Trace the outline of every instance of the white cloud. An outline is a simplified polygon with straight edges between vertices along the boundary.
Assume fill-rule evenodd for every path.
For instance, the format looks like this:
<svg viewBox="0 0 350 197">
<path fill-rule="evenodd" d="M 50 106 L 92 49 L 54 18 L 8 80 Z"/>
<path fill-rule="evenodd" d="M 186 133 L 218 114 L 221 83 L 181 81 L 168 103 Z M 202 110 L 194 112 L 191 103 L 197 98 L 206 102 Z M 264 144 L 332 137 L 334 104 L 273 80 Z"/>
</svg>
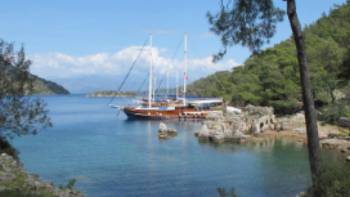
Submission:
<svg viewBox="0 0 350 197">
<path fill-rule="evenodd" d="M 141 48 L 140 46 L 131 46 L 113 53 L 100 53 L 84 56 L 74 56 L 61 53 L 54 53 L 36 54 L 31 56 L 33 63 L 31 68 L 31 72 L 39 76 L 59 82 L 68 82 L 70 80 L 84 79 L 85 78 L 90 80 L 89 84 L 94 82 L 94 86 L 98 85 L 93 80 L 93 76 L 104 77 L 107 79 L 124 77 L 132 63 L 136 58 L 140 52 Z M 174 59 L 164 56 L 165 49 L 145 47 L 131 74 L 135 76 L 143 79 L 148 70 L 149 66 L 153 59 L 154 69 L 156 74 L 160 79 L 160 75 L 164 75 L 169 68 L 171 74 L 172 73 L 179 72 L 179 76 L 182 76 L 183 68 L 183 59 Z M 207 57 L 199 58 L 189 58 L 189 76 L 191 81 L 199 78 L 219 70 L 226 70 L 230 69 L 238 64 L 232 59 L 227 60 L 216 64 L 211 61 L 212 60 L 211 55 Z M 106 89 L 102 83 L 100 89 Z M 150 56 L 152 50 L 153 58 Z M 176 74 L 172 74 L 173 78 Z M 69 89 L 72 87 L 66 87 Z"/>
</svg>

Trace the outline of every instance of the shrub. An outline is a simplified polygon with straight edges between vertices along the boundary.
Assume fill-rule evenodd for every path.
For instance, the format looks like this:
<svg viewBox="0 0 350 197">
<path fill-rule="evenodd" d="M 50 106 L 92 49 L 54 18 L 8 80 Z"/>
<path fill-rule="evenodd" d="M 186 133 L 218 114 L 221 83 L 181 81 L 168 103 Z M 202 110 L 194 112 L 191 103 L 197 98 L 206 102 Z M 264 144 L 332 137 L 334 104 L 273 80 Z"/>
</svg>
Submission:
<svg viewBox="0 0 350 197">
<path fill-rule="evenodd" d="M 320 120 L 330 123 L 337 123 L 340 117 L 346 117 L 350 118 L 350 100 L 342 100 L 344 101 L 340 101 L 334 104 L 331 104 L 325 107 L 320 110 L 320 117 L 319 115 Z"/>
<path fill-rule="evenodd" d="M 322 168 L 322 172 L 320 176 L 317 180 L 314 188 L 310 188 L 307 192 L 306 196 L 309 197 L 314 197 L 313 193 L 317 193 L 319 195 L 316 197 L 349 197 L 350 195 L 350 165 L 348 164 L 324 164 Z"/>
</svg>

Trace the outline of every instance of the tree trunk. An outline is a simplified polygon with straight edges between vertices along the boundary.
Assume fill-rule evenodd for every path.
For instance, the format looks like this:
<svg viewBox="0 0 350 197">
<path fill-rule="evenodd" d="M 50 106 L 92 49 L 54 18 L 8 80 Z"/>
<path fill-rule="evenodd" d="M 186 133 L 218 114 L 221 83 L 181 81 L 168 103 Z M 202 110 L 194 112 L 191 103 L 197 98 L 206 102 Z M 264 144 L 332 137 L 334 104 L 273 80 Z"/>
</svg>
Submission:
<svg viewBox="0 0 350 197">
<path fill-rule="evenodd" d="M 315 187 L 316 179 L 320 173 L 320 150 L 318 132 L 317 123 L 317 119 L 315 111 L 314 101 L 312 93 L 312 89 L 310 80 L 304 41 L 303 35 L 300 23 L 297 14 L 296 9 L 296 5 L 295 0 L 287 0 L 287 12 L 290 24 L 292 29 L 297 51 L 297 55 L 299 64 L 300 78 L 300 83 L 301 83 L 304 108 L 306 125 L 307 131 L 307 136 L 309 159 L 310 165 L 313 184 Z"/>
</svg>

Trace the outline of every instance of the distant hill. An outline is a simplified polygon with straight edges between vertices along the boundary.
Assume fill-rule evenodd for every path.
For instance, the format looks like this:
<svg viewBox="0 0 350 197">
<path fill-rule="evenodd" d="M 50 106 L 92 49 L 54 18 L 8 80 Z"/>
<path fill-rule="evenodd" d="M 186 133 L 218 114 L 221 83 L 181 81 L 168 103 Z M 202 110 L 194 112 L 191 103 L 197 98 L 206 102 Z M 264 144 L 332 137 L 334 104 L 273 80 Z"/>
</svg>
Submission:
<svg viewBox="0 0 350 197">
<path fill-rule="evenodd" d="M 32 94 L 69 94 L 71 93 L 62 86 L 56 83 L 39 77 L 35 75 L 31 75 L 33 78 L 33 90 Z"/>
<path fill-rule="evenodd" d="M 135 96 L 137 95 L 136 92 L 120 92 L 109 90 L 106 90 L 102 91 L 98 91 L 87 94 L 88 97 L 126 97 Z"/>
<path fill-rule="evenodd" d="M 69 91 L 67 90 L 62 86 L 56 83 L 39 77 L 35 75 L 29 73 L 29 78 L 32 82 L 33 86 L 31 92 L 28 87 L 26 91 L 28 95 L 29 94 L 45 94 L 43 95 L 52 94 L 69 94 Z M 18 69 L 12 66 L 4 65 L 0 65 L 0 68 L 3 74 L 5 73 L 6 76 L 11 78 L 12 75 L 16 75 L 18 71 Z"/>
<path fill-rule="evenodd" d="M 278 44 L 248 58 L 243 65 L 235 68 L 231 71 L 218 72 L 207 77 L 196 81 L 188 87 L 189 92 L 195 95 L 208 96 L 222 96 L 227 101 L 235 105 L 240 106 L 248 104 L 273 106 L 278 114 L 294 113 L 302 108 L 298 65 L 294 41 L 290 38 Z M 327 15 L 325 14 L 313 24 L 304 28 L 304 33 L 306 41 L 306 47 L 311 74 L 311 79 L 313 87 L 316 105 L 319 109 L 325 106 L 335 103 L 346 96 L 346 90 L 350 90 L 350 1 L 348 1 L 343 5 L 337 6 Z"/>
</svg>

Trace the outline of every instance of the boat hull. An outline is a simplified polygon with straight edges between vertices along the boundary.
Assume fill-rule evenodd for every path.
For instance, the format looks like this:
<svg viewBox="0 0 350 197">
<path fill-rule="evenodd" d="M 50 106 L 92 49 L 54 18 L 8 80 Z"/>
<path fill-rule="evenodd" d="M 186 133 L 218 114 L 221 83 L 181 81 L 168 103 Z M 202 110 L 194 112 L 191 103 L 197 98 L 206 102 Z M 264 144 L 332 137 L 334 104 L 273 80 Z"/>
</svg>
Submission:
<svg viewBox="0 0 350 197">
<path fill-rule="evenodd" d="M 155 119 L 153 120 L 166 119 L 176 119 L 189 117 L 190 118 L 197 119 L 201 119 L 205 118 L 207 113 L 205 112 L 199 112 L 195 109 L 194 108 L 182 107 L 177 107 L 174 109 L 170 110 L 152 109 L 153 110 L 147 109 L 140 109 L 132 107 L 127 107 L 123 109 L 123 110 L 129 119 L 141 119 L 150 120 Z M 189 114 L 191 114 L 194 116 L 189 116 Z"/>
</svg>

